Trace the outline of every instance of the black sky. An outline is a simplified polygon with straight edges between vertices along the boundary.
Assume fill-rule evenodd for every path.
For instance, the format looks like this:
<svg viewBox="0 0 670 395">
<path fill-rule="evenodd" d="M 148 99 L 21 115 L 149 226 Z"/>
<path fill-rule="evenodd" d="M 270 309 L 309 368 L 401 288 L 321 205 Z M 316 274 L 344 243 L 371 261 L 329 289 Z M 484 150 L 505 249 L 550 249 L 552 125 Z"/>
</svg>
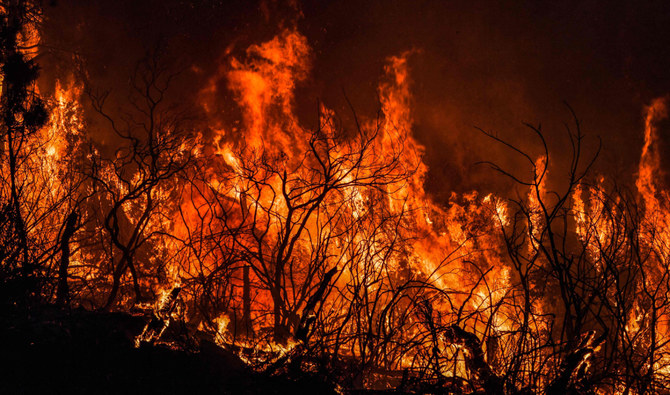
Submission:
<svg viewBox="0 0 670 395">
<path fill-rule="evenodd" d="M 664 1 L 639 2 L 623 1 L 496 2 L 402 1 L 303 1 L 296 5 L 264 1 L 90 0 L 70 1 L 46 4 L 47 23 L 43 34 L 49 53 L 43 57 L 44 78 L 63 77 L 72 70 L 72 53 L 78 54 L 92 83 L 123 96 L 130 71 L 141 55 L 159 41 L 164 44 L 177 66 L 188 69 L 177 87 L 180 100 L 189 101 L 223 62 L 226 49 L 239 54 L 249 45 L 270 39 L 284 26 L 295 24 L 314 49 L 312 76 L 298 89 L 298 110 L 307 126 L 314 120 L 316 99 L 343 113 L 347 111 L 343 90 L 359 113 L 373 115 L 377 107 L 376 91 L 385 58 L 410 49 L 417 50 L 411 58 L 416 136 L 427 148 L 426 161 L 430 169 L 428 190 L 443 200 L 452 192 L 476 188 L 486 191 L 495 187 L 489 171 L 474 165 L 478 161 L 495 159 L 510 167 L 518 165 L 501 147 L 497 147 L 475 130 L 474 125 L 493 131 L 519 145 L 533 149 L 523 122 L 542 124 L 551 146 L 563 160 L 567 143 L 563 123 L 571 119 L 562 101 L 568 101 L 580 118 L 592 149 L 600 136 L 603 146 L 599 170 L 611 177 L 631 177 L 642 145 L 642 110 L 653 98 L 670 93 L 670 6 Z"/>
</svg>

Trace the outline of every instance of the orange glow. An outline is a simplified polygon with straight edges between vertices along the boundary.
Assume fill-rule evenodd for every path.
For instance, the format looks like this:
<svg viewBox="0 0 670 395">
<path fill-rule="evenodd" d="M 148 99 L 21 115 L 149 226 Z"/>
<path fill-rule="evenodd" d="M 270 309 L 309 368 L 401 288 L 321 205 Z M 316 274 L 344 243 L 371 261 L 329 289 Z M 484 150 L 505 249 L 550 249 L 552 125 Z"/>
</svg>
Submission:
<svg viewBox="0 0 670 395">
<path fill-rule="evenodd" d="M 424 187 L 429 168 L 424 161 L 425 148 L 414 134 L 411 61 L 417 50 L 386 58 L 377 90 L 380 116 L 362 116 L 352 125 L 343 124 L 335 111 L 320 104 L 317 127 L 306 128 L 296 113 L 296 89 L 309 81 L 313 50 L 298 29 L 286 28 L 273 38 L 234 55 L 229 47 L 216 73 L 197 93 L 206 124 L 203 130 L 181 130 L 155 109 L 137 111 L 149 121 L 124 116 L 128 130 L 112 124 L 117 139 L 107 146 L 90 141 L 83 106 L 83 87 L 76 82 L 58 83 L 49 104 L 50 115 L 46 125 L 26 141 L 30 153 L 19 179 L 26 187 L 22 209 L 34 243 L 47 250 L 42 277 L 52 276 L 45 299 L 54 300 L 60 256 L 71 246 L 66 278 L 71 286 L 71 304 L 93 309 L 118 309 L 152 317 L 135 342 L 159 342 L 171 322 L 180 321 L 193 332 L 239 352 L 245 362 L 266 367 L 298 352 L 320 353 L 358 362 L 366 375 L 357 386 L 376 389 L 372 372 L 388 372 L 388 382 L 410 376 L 438 382 L 476 381 L 482 377 L 505 377 L 507 388 L 532 382 L 540 389 L 549 386 L 575 350 L 584 352 L 569 381 L 600 363 L 601 343 L 617 351 L 658 374 L 670 371 L 670 307 L 660 301 L 668 292 L 670 257 L 670 195 L 664 182 L 658 123 L 667 117 L 666 99 L 656 99 L 646 110 L 644 141 L 632 196 L 611 187 L 606 175 L 580 177 L 574 170 L 565 193 L 550 189 L 560 172 L 548 173 L 550 154 L 528 156 L 530 182 L 518 181 L 514 193 L 453 192 L 446 202 L 437 202 Z M 81 215 L 70 241 L 62 239 L 69 215 Z M 657 345 L 655 360 L 638 362 L 649 344 Z M 218 112 L 224 95 L 231 95 L 234 109 L 224 114 Z M 37 42 L 31 29 L 25 42 Z M 108 119 L 100 102 L 93 106 Z M 0 197 L 9 195 L 3 182 Z M 594 336 L 606 339 L 595 346 Z M 619 391 L 617 382 L 606 389 Z"/>
</svg>

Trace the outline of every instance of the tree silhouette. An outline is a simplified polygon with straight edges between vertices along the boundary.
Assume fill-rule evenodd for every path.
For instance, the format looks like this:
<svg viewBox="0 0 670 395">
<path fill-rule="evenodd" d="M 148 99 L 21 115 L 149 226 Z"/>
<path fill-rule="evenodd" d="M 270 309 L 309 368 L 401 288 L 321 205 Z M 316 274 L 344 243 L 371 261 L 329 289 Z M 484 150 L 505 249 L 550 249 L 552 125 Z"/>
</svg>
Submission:
<svg viewBox="0 0 670 395">
<path fill-rule="evenodd" d="M 35 91 L 34 86 L 39 69 L 34 60 L 35 43 L 30 41 L 40 16 L 38 8 L 31 1 L 13 0 L 3 4 L 0 22 L 0 62 L 2 66 L 3 82 L 2 95 L 0 99 L 0 116 L 2 120 L 2 131 L 1 138 L 3 149 L 1 154 L 3 173 L 2 207 L 0 219 L 3 223 L 3 242 L 0 254 L 4 281 L 20 278 L 20 286 L 25 298 L 40 296 L 39 274 L 36 265 L 31 256 L 29 236 L 22 206 L 26 198 L 26 182 L 24 165 L 26 160 L 28 140 L 46 121 L 47 117 L 44 104 Z"/>
</svg>

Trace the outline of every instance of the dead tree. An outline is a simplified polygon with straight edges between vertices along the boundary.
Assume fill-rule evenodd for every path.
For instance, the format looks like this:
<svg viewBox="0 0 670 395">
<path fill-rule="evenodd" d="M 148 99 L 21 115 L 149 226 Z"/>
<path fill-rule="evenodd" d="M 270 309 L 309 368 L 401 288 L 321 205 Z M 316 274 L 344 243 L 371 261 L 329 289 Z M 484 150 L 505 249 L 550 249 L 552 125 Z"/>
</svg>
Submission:
<svg viewBox="0 0 670 395">
<path fill-rule="evenodd" d="M 0 61 L 3 80 L 2 96 L 0 98 L 0 117 L 2 124 L 0 139 L 3 149 L 0 155 L 3 172 L 3 183 L 6 182 L 5 201 L 0 202 L 7 231 L 5 235 L 10 238 L 1 247 L 0 257 L 7 259 L 2 264 L 4 270 L 10 269 L 6 276 L 21 278 L 21 287 L 25 298 L 40 296 L 38 273 L 39 269 L 31 258 L 30 243 L 23 205 L 26 198 L 24 181 L 22 175 L 25 170 L 23 166 L 27 154 L 26 147 L 31 136 L 45 123 L 47 116 L 44 104 L 34 88 L 39 69 L 34 58 L 35 44 L 27 41 L 29 25 L 37 23 L 40 17 L 40 8 L 31 1 L 13 0 L 3 4 L 0 15 Z"/>
<path fill-rule="evenodd" d="M 311 299 L 319 293 L 319 285 L 331 269 L 329 265 L 342 219 L 349 211 L 350 198 L 345 191 L 352 189 L 383 190 L 386 186 L 402 179 L 397 157 L 392 156 L 376 162 L 372 160 L 377 131 L 362 132 L 350 140 L 321 128 L 312 132 L 304 157 L 291 160 L 274 156 L 269 152 L 257 154 L 241 152 L 236 185 L 242 190 L 247 208 L 243 227 L 249 232 L 240 239 L 239 246 L 248 258 L 253 272 L 269 293 L 273 306 L 272 310 L 274 339 L 283 343 L 299 329 L 302 316 L 312 313 L 306 310 Z"/>
<path fill-rule="evenodd" d="M 125 120 L 118 120 L 107 113 L 104 107 L 108 93 L 97 94 L 88 91 L 94 107 L 108 122 L 111 128 L 120 139 L 121 145 L 112 159 L 100 158 L 93 166 L 91 174 L 101 198 L 102 225 L 119 257 L 109 257 L 113 261 L 111 289 L 102 309 L 110 309 L 116 301 L 123 276 L 130 271 L 136 301 L 142 300 L 141 274 L 137 260 L 138 251 L 144 246 L 148 248 L 154 238 L 163 230 L 151 224 L 159 217 L 168 214 L 161 211 L 166 209 L 165 202 L 170 196 L 171 183 L 176 177 L 191 161 L 193 153 L 189 144 L 191 137 L 185 129 L 183 115 L 165 106 L 166 96 L 170 83 L 177 73 L 169 73 L 157 50 L 138 63 L 132 82 L 132 92 L 130 100 L 135 112 L 128 113 Z"/>
<path fill-rule="evenodd" d="M 644 289 L 652 283 L 642 280 L 650 270 L 647 248 L 639 243 L 641 232 L 640 218 L 630 198 L 620 191 L 605 192 L 599 184 L 588 182 L 588 174 L 597 154 L 586 162 L 581 159 L 583 135 L 576 117 L 570 108 L 574 123 L 574 129 L 567 128 L 572 148 L 572 158 L 566 186 L 560 192 L 546 190 L 544 186 L 550 156 L 540 128 L 528 125 L 539 138 L 544 149 L 544 161 L 536 162 L 525 152 L 487 133 L 492 138 L 503 143 L 518 153 L 530 163 L 533 177 L 527 181 L 496 166 L 492 166 L 524 188 L 530 188 L 529 198 L 514 200 L 517 211 L 511 226 L 502 230 L 509 257 L 518 279 L 518 286 L 524 296 L 523 318 L 515 347 L 507 350 L 511 355 L 504 378 L 510 387 L 542 389 L 548 393 L 582 393 L 600 388 L 630 388 L 632 382 L 642 383 L 640 372 L 649 370 L 634 362 L 638 334 L 654 331 L 656 312 L 651 314 L 649 326 L 631 337 L 630 322 L 633 306 L 641 301 L 640 285 Z M 548 365 L 560 367 L 556 370 L 533 376 L 523 372 L 522 365 L 529 365 L 539 373 Z M 541 303 L 553 313 L 542 317 L 532 308 L 533 303 Z M 538 339 L 533 346 L 538 353 L 536 359 L 529 361 L 531 349 L 524 343 L 531 338 Z M 540 331 L 530 324 L 541 321 L 550 331 Z M 657 287 L 646 295 L 649 300 L 658 300 Z M 631 380 L 620 376 L 623 371 L 637 379 Z M 549 297 L 553 292 L 559 296 L 553 301 Z M 658 302 L 650 302 L 650 306 L 659 306 Z"/>
</svg>

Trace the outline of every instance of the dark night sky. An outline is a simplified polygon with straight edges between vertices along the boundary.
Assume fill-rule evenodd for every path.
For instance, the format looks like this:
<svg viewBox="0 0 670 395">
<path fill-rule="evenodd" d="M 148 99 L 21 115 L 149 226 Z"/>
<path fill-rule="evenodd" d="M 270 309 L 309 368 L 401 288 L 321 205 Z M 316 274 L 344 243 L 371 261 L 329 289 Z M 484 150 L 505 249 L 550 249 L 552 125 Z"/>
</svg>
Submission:
<svg viewBox="0 0 670 395">
<path fill-rule="evenodd" d="M 56 1 L 46 7 L 47 22 L 43 36 L 50 50 L 43 58 L 45 80 L 57 75 L 63 77 L 72 69 L 72 51 L 79 55 L 93 84 L 122 95 L 131 69 L 144 50 L 162 39 L 178 66 L 187 68 L 176 88 L 187 103 L 225 59 L 223 52 L 242 53 L 248 45 L 271 39 L 282 27 L 295 23 L 314 49 L 312 76 L 300 87 L 297 96 L 298 110 L 308 127 L 314 120 L 316 99 L 345 114 L 344 90 L 359 113 L 373 115 L 377 106 L 376 91 L 385 58 L 413 48 L 418 51 L 411 58 L 414 100 L 415 136 L 427 147 L 426 161 L 430 168 L 428 189 L 442 200 L 452 191 L 495 188 L 490 171 L 474 165 L 477 161 L 495 159 L 511 167 L 518 165 L 507 153 L 477 132 L 473 126 L 480 126 L 527 148 L 530 135 L 521 123 L 542 124 L 552 148 L 561 155 L 567 146 L 563 123 L 571 120 L 562 100 L 569 102 L 579 116 L 592 147 L 600 135 L 603 145 L 599 169 L 612 177 L 629 177 L 634 170 L 642 143 L 642 110 L 655 97 L 670 94 L 670 6 L 667 2 L 595 1 L 526 2 L 370 1 L 303 1 L 296 7 L 276 2 L 234 1 L 123 0 Z M 196 66 L 202 71 L 195 75 L 188 66 Z M 554 174 L 564 174 L 559 165 Z"/>
</svg>

